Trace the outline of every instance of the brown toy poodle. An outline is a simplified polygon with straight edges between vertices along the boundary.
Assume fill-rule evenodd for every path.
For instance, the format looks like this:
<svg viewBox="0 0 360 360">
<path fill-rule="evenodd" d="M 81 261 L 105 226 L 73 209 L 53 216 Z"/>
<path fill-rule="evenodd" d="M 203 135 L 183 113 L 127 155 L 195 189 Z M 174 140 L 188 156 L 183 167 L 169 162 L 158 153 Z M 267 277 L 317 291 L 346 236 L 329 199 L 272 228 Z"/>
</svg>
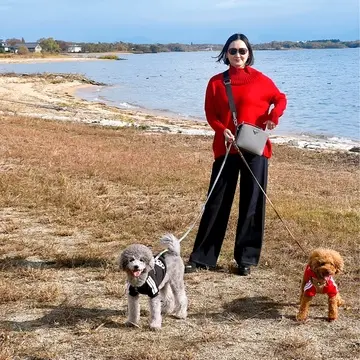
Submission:
<svg viewBox="0 0 360 360">
<path fill-rule="evenodd" d="M 310 255 L 308 263 L 306 267 L 301 287 L 300 309 L 296 317 L 297 321 L 302 321 L 306 320 L 308 316 L 310 303 L 312 299 L 317 293 L 326 294 L 328 295 L 328 320 L 331 321 L 338 319 L 338 306 L 345 304 L 341 298 L 336 284 L 333 278 L 334 275 L 343 270 L 344 263 L 340 254 L 336 251 L 329 249 L 317 248 Z"/>
</svg>

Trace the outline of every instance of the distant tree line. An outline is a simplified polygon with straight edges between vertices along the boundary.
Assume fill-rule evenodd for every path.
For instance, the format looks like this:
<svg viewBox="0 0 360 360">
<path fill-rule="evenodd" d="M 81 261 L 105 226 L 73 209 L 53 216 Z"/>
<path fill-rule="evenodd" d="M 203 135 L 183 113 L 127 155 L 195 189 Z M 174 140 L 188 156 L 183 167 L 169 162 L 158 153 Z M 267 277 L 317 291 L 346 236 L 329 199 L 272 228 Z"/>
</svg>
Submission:
<svg viewBox="0 0 360 360">
<path fill-rule="evenodd" d="M 121 42 L 109 43 L 100 43 L 78 43 L 82 48 L 84 52 L 117 52 L 147 53 L 170 52 L 184 52 L 209 50 L 220 51 L 223 45 L 221 44 L 185 44 L 179 43 L 159 44 L 137 44 Z M 295 41 L 274 41 L 267 43 L 257 44 L 253 45 L 255 50 L 275 50 L 298 49 L 314 49 L 337 48 L 355 48 L 360 47 L 360 40 L 352 41 L 341 41 L 338 39 L 332 39 L 330 40 Z M 61 41 L 57 41 L 60 47 L 64 51 L 66 51 L 67 46 L 71 44 Z"/>
<path fill-rule="evenodd" d="M 82 47 L 83 52 L 121 52 L 144 53 L 173 52 L 184 52 L 209 50 L 220 51 L 223 45 L 221 44 L 184 44 L 180 43 L 158 44 L 140 44 L 126 43 L 119 41 L 121 42 L 107 43 L 103 42 L 93 43 L 76 43 Z M 313 49 L 336 48 L 355 48 L 360 47 L 360 40 L 352 41 L 341 41 L 338 39 L 331 39 L 329 40 L 295 41 L 274 41 L 267 43 L 257 44 L 253 45 L 255 50 L 274 50 L 297 49 Z M 62 51 L 66 51 L 67 47 L 72 43 L 56 40 Z"/>
<path fill-rule="evenodd" d="M 39 43 L 42 49 L 42 52 L 47 53 L 59 53 L 63 51 L 67 51 L 67 47 L 66 47 L 62 49 L 59 45 L 58 41 L 53 39 L 54 38 L 42 38 L 38 40 L 37 39 L 36 43 Z M 10 38 L 5 41 L 9 47 L 10 46 L 20 45 L 18 53 L 21 54 L 27 53 L 28 51 L 25 45 L 26 43 L 25 39 L 23 38 L 20 39 L 16 38 Z M 21 44 L 25 44 L 22 47 Z"/>
<path fill-rule="evenodd" d="M 360 40 L 352 41 L 341 41 L 338 39 L 330 39 L 326 40 L 321 40 L 299 41 L 281 41 L 283 42 L 273 41 L 268 43 L 256 44 L 253 46 L 255 50 L 275 50 L 298 49 L 315 49 L 338 48 L 356 48 L 360 47 Z"/>
<path fill-rule="evenodd" d="M 180 43 L 158 44 L 136 44 L 119 41 L 110 43 L 104 42 L 91 43 L 81 42 L 75 43 L 83 48 L 81 52 L 92 53 L 117 52 L 144 53 L 173 52 L 207 51 L 221 51 L 223 44 L 184 44 Z M 298 49 L 315 49 L 338 48 L 356 48 L 360 47 L 360 40 L 350 41 L 341 41 L 338 39 L 323 39 L 321 40 L 297 41 L 273 41 L 268 43 L 254 44 L 253 47 L 256 50 L 275 50 Z M 37 41 L 41 46 L 43 52 L 52 53 L 56 53 L 67 52 L 69 46 L 75 44 L 74 42 L 70 42 L 62 40 L 56 40 L 52 38 L 42 38 Z M 6 39 L 7 44 L 13 45 L 25 42 L 24 38 L 18 39 L 16 38 Z"/>
<path fill-rule="evenodd" d="M 167 44 L 142 44 L 126 43 L 119 41 L 121 42 L 107 43 L 103 42 L 93 43 L 76 43 L 82 47 L 83 52 L 95 53 L 100 52 L 120 52 L 143 53 L 148 53 L 171 52 L 180 52 L 199 51 L 207 49 L 213 45 L 198 44 L 200 45 L 192 44 L 171 43 Z M 68 43 L 63 45 L 65 48 L 70 44 Z"/>
</svg>

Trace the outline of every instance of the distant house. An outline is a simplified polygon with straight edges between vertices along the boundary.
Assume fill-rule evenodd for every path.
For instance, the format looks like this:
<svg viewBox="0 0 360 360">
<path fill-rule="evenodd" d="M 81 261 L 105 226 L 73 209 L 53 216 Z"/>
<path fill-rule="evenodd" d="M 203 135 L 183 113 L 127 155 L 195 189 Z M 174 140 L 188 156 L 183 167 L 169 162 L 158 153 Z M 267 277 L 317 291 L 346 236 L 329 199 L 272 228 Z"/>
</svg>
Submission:
<svg viewBox="0 0 360 360">
<path fill-rule="evenodd" d="M 16 53 L 18 52 L 19 48 L 23 46 L 27 48 L 29 52 L 40 53 L 42 50 L 42 48 L 38 42 L 28 42 L 23 43 L 18 43 L 12 47 L 13 51 Z"/>
<path fill-rule="evenodd" d="M 9 46 L 6 42 L 5 40 L 0 39 L 0 50 L 1 48 L 4 52 L 8 52 L 9 50 Z"/>
<path fill-rule="evenodd" d="M 69 53 L 78 53 L 82 52 L 82 47 L 80 45 L 72 44 L 74 45 L 69 45 L 67 51 Z"/>
</svg>

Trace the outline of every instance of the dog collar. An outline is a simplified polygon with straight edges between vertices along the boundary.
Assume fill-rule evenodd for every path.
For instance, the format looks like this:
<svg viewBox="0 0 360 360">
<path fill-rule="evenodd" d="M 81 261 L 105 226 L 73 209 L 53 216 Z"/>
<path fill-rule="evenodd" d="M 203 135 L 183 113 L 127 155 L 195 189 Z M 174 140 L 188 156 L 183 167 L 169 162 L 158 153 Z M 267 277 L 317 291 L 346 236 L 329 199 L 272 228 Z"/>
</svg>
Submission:
<svg viewBox="0 0 360 360">
<path fill-rule="evenodd" d="M 311 283 L 315 286 L 324 286 L 326 285 L 328 281 L 326 279 L 322 279 L 320 280 L 316 278 L 312 277 L 310 279 Z"/>
</svg>

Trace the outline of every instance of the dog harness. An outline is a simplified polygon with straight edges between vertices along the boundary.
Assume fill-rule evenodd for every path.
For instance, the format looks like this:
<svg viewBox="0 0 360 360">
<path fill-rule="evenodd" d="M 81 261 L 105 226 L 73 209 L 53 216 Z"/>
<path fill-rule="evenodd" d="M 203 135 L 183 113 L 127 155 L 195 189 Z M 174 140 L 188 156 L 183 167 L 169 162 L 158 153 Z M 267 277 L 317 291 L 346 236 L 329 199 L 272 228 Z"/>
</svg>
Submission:
<svg viewBox="0 0 360 360">
<path fill-rule="evenodd" d="M 330 276 L 324 279 L 325 281 L 317 279 L 316 275 L 311 269 L 309 265 L 307 265 L 304 275 L 304 280 L 305 284 L 304 289 L 304 295 L 311 297 L 315 296 L 317 292 L 324 294 L 327 294 L 330 298 L 335 296 L 338 292 L 337 286 L 332 276 Z"/>
<path fill-rule="evenodd" d="M 144 284 L 139 287 L 135 287 L 129 284 L 128 291 L 130 296 L 136 296 L 140 294 L 148 295 L 151 299 L 155 297 L 159 294 L 159 286 L 162 282 L 166 274 L 166 265 L 163 257 L 158 257 L 160 258 L 155 259 L 155 264 L 154 269 L 150 270 L 147 278 Z"/>
</svg>

